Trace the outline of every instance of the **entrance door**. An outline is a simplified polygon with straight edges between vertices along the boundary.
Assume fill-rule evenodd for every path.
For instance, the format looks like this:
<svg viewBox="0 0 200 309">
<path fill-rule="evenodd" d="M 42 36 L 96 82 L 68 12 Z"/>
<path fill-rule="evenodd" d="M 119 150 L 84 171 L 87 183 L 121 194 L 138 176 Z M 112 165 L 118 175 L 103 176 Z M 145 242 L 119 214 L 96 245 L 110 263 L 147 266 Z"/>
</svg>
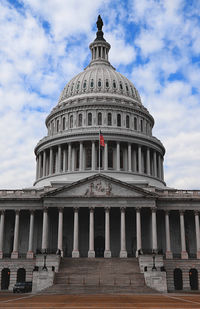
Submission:
<svg viewBox="0 0 200 309">
<path fill-rule="evenodd" d="M 198 290 L 198 272 L 197 270 L 193 268 L 194 269 L 190 269 L 189 274 L 190 284 L 191 290 Z"/>
<path fill-rule="evenodd" d="M 175 269 L 174 270 L 174 284 L 175 290 L 182 290 L 183 288 L 182 272 L 182 270 L 178 268 L 177 268 Z"/>
<path fill-rule="evenodd" d="M 1 277 L 1 289 L 4 290 L 8 290 L 10 281 L 10 269 L 6 268 L 4 268 L 3 270 L 2 268 Z"/>
<path fill-rule="evenodd" d="M 17 272 L 17 282 L 25 282 L 26 280 L 25 281 L 26 277 L 26 272 L 24 268 L 19 268 Z"/>
<path fill-rule="evenodd" d="M 95 256 L 98 257 L 104 257 L 105 243 L 105 238 L 102 236 L 97 236 L 95 239 L 94 243 L 95 251 Z"/>
</svg>

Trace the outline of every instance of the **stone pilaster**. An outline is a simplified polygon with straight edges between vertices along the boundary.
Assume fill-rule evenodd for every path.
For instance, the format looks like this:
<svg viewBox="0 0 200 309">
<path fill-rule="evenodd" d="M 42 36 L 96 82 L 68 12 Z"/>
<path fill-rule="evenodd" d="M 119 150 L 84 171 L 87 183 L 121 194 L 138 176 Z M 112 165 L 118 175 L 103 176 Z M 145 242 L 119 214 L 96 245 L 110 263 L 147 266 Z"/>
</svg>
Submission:
<svg viewBox="0 0 200 309">
<path fill-rule="evenodd" d="M 79 215 L 78 208 L 74 208 L 74 230 L 73 245 L 72 258 L 78 258 L 80 257 L 79 250 Z"/>
<path fill-rule="evenodd" d="M 111 258 L 110 243 L 110 208 L 105 208 L 105 245 L 104 258 Z"/>
<path fill-rule="evenodd" d="M 122 207 L 121 210 L 121 234 L 120 232 L 121 239 L 121 243 L 120 258 L 127 258 L 126 241 L 126 233 L 125 229 L 126 231 L 125 218 L 125 208 Z"/>
<path fill-rule="evenodd" d="M 188 254 L 186 250 L 185 232 L 184 217 L 184 211 L 181 210 L 179 213 L 180 213 L 180 224 L 181 240 L 181 259 L 188 259 Z"/>
<path fill-rule="evenodd" d="M 169 211 L 165 211 L 165 225 L 166 241 L 166 259 L 172 259 L 173 257 L 171 249 L 170 231 L 169 216 Z"/>
<path fill-rule="evenodd" d="M 59 208 L 58 221 L 58 243 L 57 247 L 61 254 L 62 257 L 63 255 L 63 208 Z"/>
<path fill-rule="evenodd" d="M 89 229 L 89 247 L 88 256 L 89 258 L 93 258 L 95 257 L 94 244 L 94 208 L 90 208 L 90 212 Z"/>
<path fill-rule="evenodd" d="M 157 229 L 156 214 L 156 208 L 152 208 L 152 250 L 155 252 L 157 252 L 158 248 L 157 247 Z"/>
<path fill-rule="evenodd" d="M 30 218 L 29 233 L 29 240 L 28 251 L 26 257 L 29 258 L 33 258 L 34 256 L 33 247 L 33 243 L 34 227 L 34 212 L 32 209 L 30 212 Z"/>
<path fill-rule="evenodd" d="M 5 212 L 3 209 L 1 212 L 0 230 L 0 259 L 4 258 L 3 257 L 3 252 L 4 236 L 4 232 L 5 216 Z"/>
<path fill-rule="evenodd" d="M 42 251 L 44 251 L 48 249 L 48 209 L 46 208 L 44 208 L 43 213 L 43 223 L 42 238 Z"/>
<path fill-rule="evenodd" d="M 14 236 L 13 251 L 11 255 L 11 259 L 17 259 L 19 254 L 18 255 L 18 250 L 19 234 L 19 210 L 16 210 L 15 213 L 15 221 Z"/>
</svg>

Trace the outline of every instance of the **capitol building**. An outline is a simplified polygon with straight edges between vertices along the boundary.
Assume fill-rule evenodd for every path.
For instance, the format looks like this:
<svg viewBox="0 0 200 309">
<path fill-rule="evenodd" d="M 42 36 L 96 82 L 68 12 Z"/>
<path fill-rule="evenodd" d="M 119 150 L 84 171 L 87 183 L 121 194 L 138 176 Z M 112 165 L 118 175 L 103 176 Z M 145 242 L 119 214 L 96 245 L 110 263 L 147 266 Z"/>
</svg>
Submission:
<svg viewBox="0 0 200 309">
<path fill-rule="evenodd" d="M 44 289 L 48 292 L 79 293 L 99 293 L 108 291 L 115 293 L 148 292 L 155 291 L 198 290 L 200 277 L 200 231 L 199 226 L 200 190 L 179 190 L 168 187 L 165 182 L 163 165 L 165 149 L 161 141 L 153 135 L 154 119 L 141 100 L 140 95 L 132 82 L 115 70 L 109 61 L 109 51 L 111 47 L 104 37 L 102 20 L 99 15 L 97 22 L 97 31 L 95 40 L 90 44 L 91 60 L 87 67 L 66 84 L 57 104 L 46 118 L 47 135 L 38 142 L 35 148 L 36 164 L 36 177 L 33 187 L 20 190 L 0 190 L 0 285 L 2 290 L 11 290 L 16 282 L 32 281 L 34 291 L 39 291 Z"/>
</svg>

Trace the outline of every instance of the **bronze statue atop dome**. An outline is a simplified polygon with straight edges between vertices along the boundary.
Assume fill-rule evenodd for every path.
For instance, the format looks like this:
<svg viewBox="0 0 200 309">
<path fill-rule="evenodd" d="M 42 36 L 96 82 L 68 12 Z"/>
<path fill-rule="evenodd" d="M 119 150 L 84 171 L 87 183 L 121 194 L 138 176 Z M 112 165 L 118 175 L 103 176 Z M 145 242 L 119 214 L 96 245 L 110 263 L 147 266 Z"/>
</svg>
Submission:
<svg viewBox="0 0 200 309">
<path fill-rule="evenodd" d="M 103 23 L 103 21 L 100 15 L 98 15 L 98 18 L 96 23 L 97 25 L 98 31 L 102 31 Z"/>
</svg>

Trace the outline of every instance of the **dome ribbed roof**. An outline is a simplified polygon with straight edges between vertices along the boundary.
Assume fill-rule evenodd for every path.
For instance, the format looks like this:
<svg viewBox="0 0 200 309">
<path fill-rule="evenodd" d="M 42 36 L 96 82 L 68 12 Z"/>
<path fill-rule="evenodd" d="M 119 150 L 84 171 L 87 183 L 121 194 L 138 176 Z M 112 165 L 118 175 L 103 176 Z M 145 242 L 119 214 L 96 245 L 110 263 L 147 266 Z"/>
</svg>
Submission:
<svg viewBox="0 0 200 309">
<path fill-rule="evenodd" d="M 86 67 L 84 71 L 75 76 L 65 87 L 61 94 L 58 104 L 60 104 L 64 101 L 65 102 L 75 96 L 80 96 L 91 94 L 99 94 L 104 95 L 109 94 L 128 97 L 132 99 L 141 105 L 141 100 L 138 92 L 132 83 L 124 76 L 115 70 L 108 60 L 108 55 L 110 48 L 110 44 L 104 39 L 102 30 L 101 29 L 103 22 L 99 26 L 96 39 L 90 45 L 90 49 L 92 54 L 92 58 L 90 64 Z"/>
</svg>

